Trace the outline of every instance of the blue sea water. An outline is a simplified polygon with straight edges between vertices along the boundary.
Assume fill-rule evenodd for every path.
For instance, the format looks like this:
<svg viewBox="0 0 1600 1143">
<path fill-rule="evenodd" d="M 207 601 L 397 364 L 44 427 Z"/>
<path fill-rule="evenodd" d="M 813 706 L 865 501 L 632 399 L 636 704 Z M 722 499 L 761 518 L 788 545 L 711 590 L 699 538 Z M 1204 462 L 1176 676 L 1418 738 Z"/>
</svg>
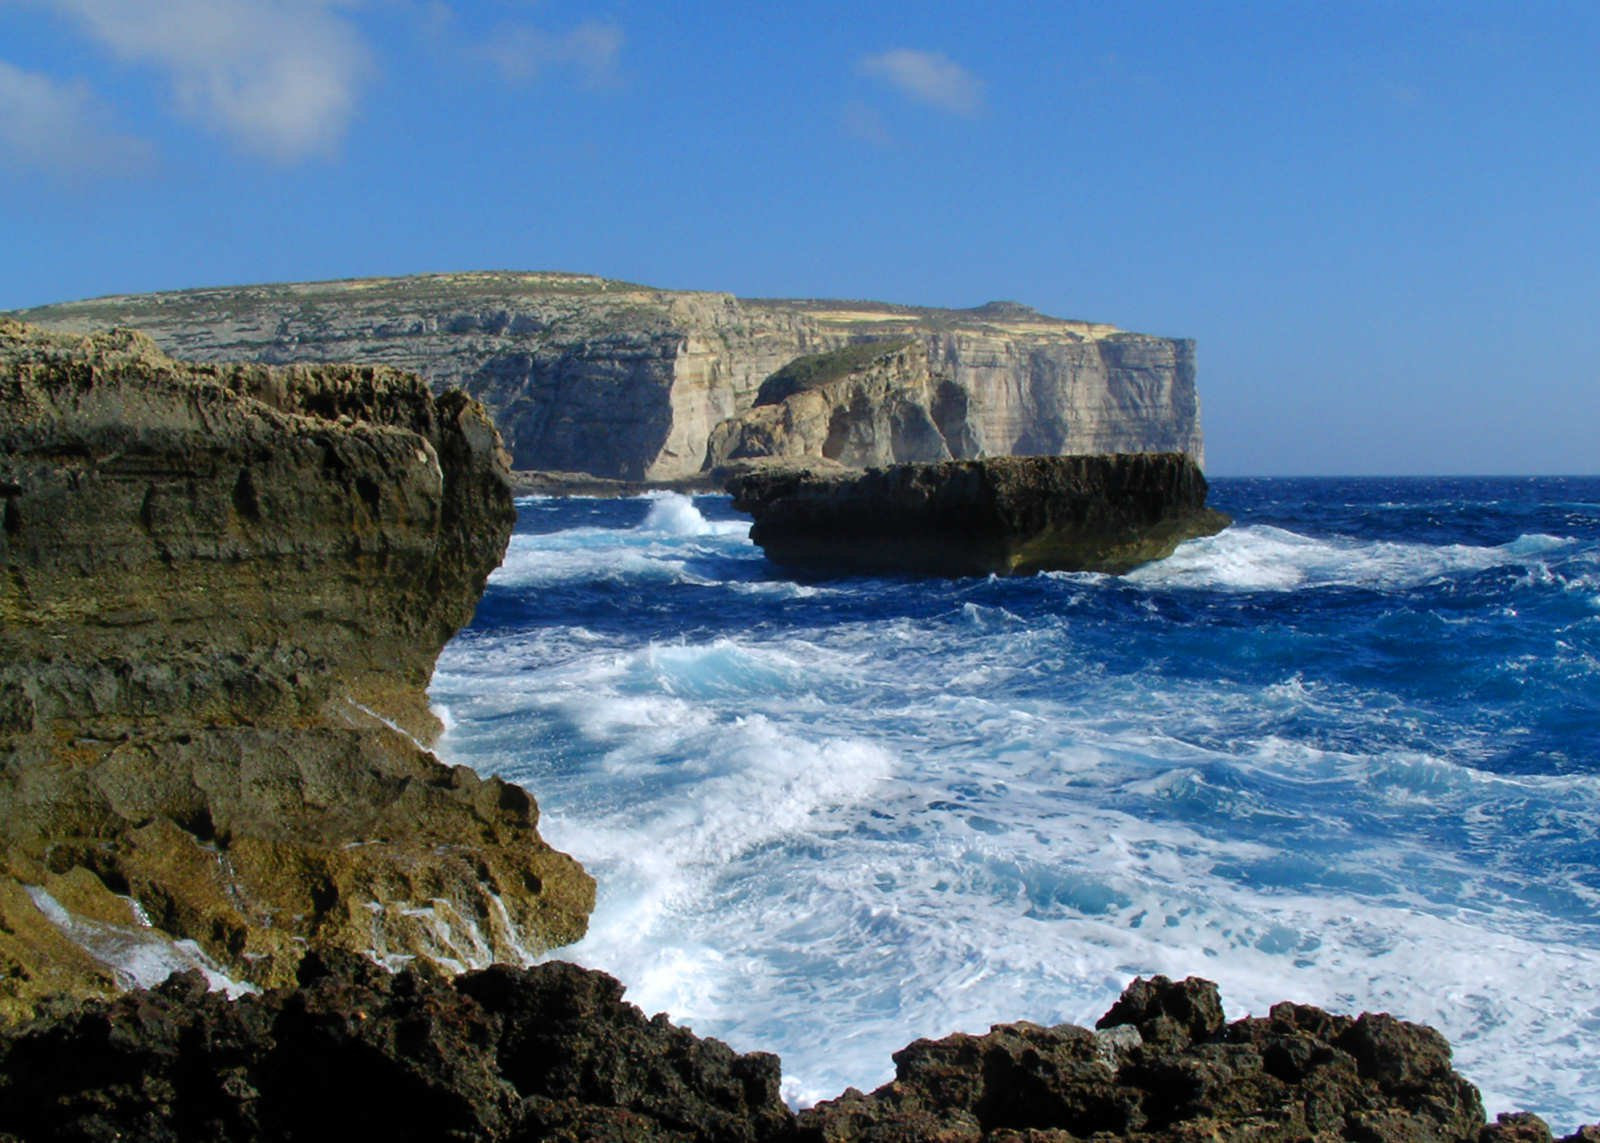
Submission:
<svg viewBox="0 0 1600 1143">
<path fill-rule="evenodd" d="M 1203 975 L 1218 981 L 1231 1018 L 1288 998 L 1344 1011 L 1381 1010 L 1439 1027 L 1491 1110 L 1534 1109 L 1565 1130 L 1600 1113 L 1600 477 L 1517 479 L 1214 480 L 1211 498 L 1236 524 L 1126 577 L 1056 573 L 1021 579 L 795 581 L 765 561 L 726 498 L 530 499 L 473 623 L 444 651 L 430 692 L 447 723 L 441 754 L 525 784 L 540 799 L 544 836 L 585 863 L 601 886 L 589 938 L 558 955 L 616 973 L 634 1002 L 746 1049 L 780 1052 L 788 1097 L 800 1103 L 888 1080 L 891 1052 L 913 1039 L 1014 1020 L 1093 1023 L 1135 974 Z"/>
</svg>

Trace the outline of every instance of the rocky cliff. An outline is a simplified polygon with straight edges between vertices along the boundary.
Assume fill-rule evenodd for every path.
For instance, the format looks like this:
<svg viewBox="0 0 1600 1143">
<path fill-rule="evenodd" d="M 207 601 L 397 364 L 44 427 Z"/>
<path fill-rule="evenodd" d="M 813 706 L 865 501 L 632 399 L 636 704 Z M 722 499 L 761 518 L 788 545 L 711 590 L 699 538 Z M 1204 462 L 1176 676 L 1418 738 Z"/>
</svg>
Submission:
<svg viewBox="0 0 1600 1143">
<path fill-rule="evenodd" d="M 708 446 L 719 424 L 750 412 L 766 379 L 796 359 L 866 342 L 917 346 L 922 354 L 904 375 L 928 393 L 889 391 L 896 404 L 856 417 L 855 431 L 874 419 L 893 425 L 924 409 L 937 432 L 915 425 L 908 455 L 874 445 L 872 460 L 935 459 L 934 438 L 952 456 L 1181 451 L 1203 461 L 1193 342 L 1123 332 L 1112 326 L 1053 318 L 1011 302 L 953 311 L 862 302 L 744 299 L 716 293 L 668 291 L 580 275 L 479 273 L 200 290 L 110 298 L 31 309 L 18 315 L 48 327 L 83 332 L 120 325 L 142 330 L 173 355 L 201 361 L 315 362 L 368 361 L 418 371 L 438 389 L 460 386 L 490 409 L 519 469 L 569 471 L 630 480 L 676 480 L 709 468 Z M 741 447 L 748 454 L 756 448 L 754 432 Z M 791 432 L 789 445 L 812 438 Z"/>
<path fill-rule="evenodd" d="M 1205 507 L 1207 483 L 1195 463 L 1181 453 L 1050 457 L 999 457 L 839 471 L 768 468 L 736 475 L 728 483 L 735 507 L 754 516 L 751 537 L 772 561 L 812 574 L 1012 575 L 1051 570 L 1120 573 L 1171 554 L 1182 541 L 1215 533 L 1230 523 L 1225 515 Z"/>
<path fill-rule="evenodd" d="M 0 1016 L 23 1014 L 44 991 L 109 991 L 187 961 L 242 982 L 283 983 L 309 941 L 373 953 L 397 964 L 418 956 L 458 966 L 521 959 L 583 933 L 594 887 L 579 866 L 538 839 L 534 802 L 519 788 L 444 766 L 424 748 L 438 730 L 423 693 L 440 648 L 469 617 L 506 544 L 514 516 L 500 443 L 482 407 L 457 391 L 435 398 L 420 378 L 385 368 L 185 365 L 168 359 L 142 334 L 56 335 L 0 319 Z"/>
</svg>

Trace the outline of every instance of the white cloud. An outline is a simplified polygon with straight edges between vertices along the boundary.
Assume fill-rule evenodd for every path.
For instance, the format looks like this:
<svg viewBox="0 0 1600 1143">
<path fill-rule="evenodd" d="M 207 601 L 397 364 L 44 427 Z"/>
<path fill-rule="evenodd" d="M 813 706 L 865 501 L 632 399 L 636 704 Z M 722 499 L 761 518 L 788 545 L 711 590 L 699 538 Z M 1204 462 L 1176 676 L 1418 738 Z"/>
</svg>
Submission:
<svg viewBox="0 0 1600 1143">
<path fill-rule="evenodd" d="M 352 25 L 336 11 L 336 0 L 46 0 L 48 6 L 74 19 L 93 38 L 123 59 L 164 71 L 178 112 L 229 136 L 248 149 L 283 163 L 332 152 L 342 139 L 371 66 L 368 50 Z"/>
<path fill-rule="evenodd" d="M 499 68 L 506 79 L 513 81 L 527 81 L 552 68 L 572 68 L 591 87 L 611 86 L 618 80 L 618 64 L 624 36 L 618 27 L 597 21 L 586 21 L 564 34 L 553 34 L 526 25 L 502 30 L 484 49 L 485 55 Z"/>
<path fill-rule="evenodd" d="M 0 149 L 9 159 L 8 165 L 62 175 L 125 174 L 145 169 L 152 161 L 152 150 L 145 141 L 118 133 L 109 126 L 109 115 L 83 83 L 63 83 L 39 73 L 25 71 L 0 59 Z"/>
<path fill-rule="evenodd" d="M 862 74 L 884 80 L 912 98 L 937 108 L 970 117 L 977 115 L 983 104 L 983 83 L 967 69 L 940 53 L 901 48 L 866 57 L 859 62 L 858 69 Z"/>
</svg>

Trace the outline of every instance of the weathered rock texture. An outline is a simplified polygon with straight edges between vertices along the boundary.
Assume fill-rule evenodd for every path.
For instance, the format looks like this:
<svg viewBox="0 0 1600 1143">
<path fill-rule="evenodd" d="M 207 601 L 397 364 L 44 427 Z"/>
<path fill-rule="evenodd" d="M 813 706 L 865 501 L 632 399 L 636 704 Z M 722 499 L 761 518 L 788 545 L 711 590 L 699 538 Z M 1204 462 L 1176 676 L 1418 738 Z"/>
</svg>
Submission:
<svg viewBox="0 0 1600 1143">
<path fill-rule="evenodd" d="M 945 460 L 974 451 L 966 394 L 947 377 L 936 377 L 929 368 L 926 348 L 919 342 L 885 343 L 872 342 L 795 360 L 764 382 L 750 411 L 719 424 L 710 437 L 706 461 L 714 469 L 751 461 L 801 461 L 818 458 L 857 468 L 906 462 Z"/>
<path fill-rule="evenodd" d="M 356 958 L 313 954 L 303 963 L 297 987 L 227 1002 L 192 975 L 110 1001 L 63 1005 L 0 1040 L 0 1137 L 147 1140 L 345 1139 L 518 1141 L 551 1140 L 922 1143 L 1069 1143 L 1074 1140 L 1243 1141 L 1361 1140 L 1367 1143 L 1549 1143 L 1550 1131 L 1534 1116 L 1508 1117 L 1486 1129 L 1477 1091 L 1451 1069 L 1449 1047 L 1433 1030 L 1380 1015 L 1351 1018 L 1291 1004 L 1226 1026 L 1214 986 L 1204 981 L 1135 981 L 1096 1032 L 1073 1026 L 1003 1025 L 985 1035 L 918 1041 L 896 1055 L 897 1078 L 870 1096 L 854 1091 L 795 1116 L 780 1102 L 778 1058 L 764 1053 L 741 1055 L 623 1002 L 621 985 L 604 974 L 554 962 L 525 970 L 497 967 L 447 980 L 429 972 L 388 975 Z M 1568 1143 L 1600 1139 L 1600 1131 L 1585 1128 Z"/>
<path fill-rule="evenodd" d="M 773 561 L 816 574 L 872 573 L 949 575 L 1024 574 L 1045 570 L 1124 572 L 1142 563 L 1169 555 L 1182 540 L 1215 533 L 1228 523 L 1227 517 L 1205 507 L 1207 484 L 1193 461 L 1180 453 L 1070 457 L 1006 457 L 874 468 L 859 474 L 773 468 L 736 475 L 728 483 L 736 507 L 755 516 L 751 537 Z"/>
<path fill-rule="evenodd" d="M 139 333 L 57 336 L 0 319 L 0 916 L 0 1016 L 18 1016 L 45 990 L 105 991 L 139 977 L 138 957 L 208 959 L 240 981 L 283 982 L 309 940 L 397 959 L 418 955 L 461 965 L 529 955 L 582 935 L 593 884 L 575 863 L 538 839 L 536 806 L 521 789 L 444 766 L 422 747 L 438 730 L 423 693 L 440 648 L 472 614 L 488 574 L 502 557 L 513 519 L 503 451 L 482 407 L 459 392 L 433 397 L 422 379 L 385 368 L 201 366 L 171 362 Z"/>
<path fill-rule="evenodd" d="M 0 1130 L 24 1139 L 264 1141 L 268 1140 L 501 1141 L 752 1141 L 785 1136 L 792 1118 L 778 1097 L 779 1061 L 769 1054 L 738 1055 L 716 1040 L 704 1040 L 621 1001 L 622 986 L 606 975 L 555 962 L 524 970 L 499 966 L 450 981 L 409 971 L 393 976 L 357 959 L 308 956 L 298 987 L 229 1003 L 192 977 L 175 977 L 160 989 L 69 1009 L 0 1042 Z"/>
<path fill-rule="evenodd" d="M 917 346 L 921 353 L 843 397 L 849 410 L 876 392 L 888 403 L 882 409 L 851 412 L 838 426 L 853 441 L 839 447 L 874 462 L 950 457 L 1183 450 L 1203 462 L 1193 342 L 1123 332 L 1107 325 L 1057 319 L 1010 302 L 957 311 L 848 301 L 739 300 L 727 294 L 668 291 L 571 274 L 480 273 L 183 291 L 40 307 L 18 315 L 53 328 L 87 331 L 116 325 L 142 329 L 173 355 L 204 361 L 320 362 L 369 361 L 419 371 L 437 388 L 460 386 L 489 407 L 519 469 L 579 472 L 610 478 L 672 480 L 700 473 L 728 449 L 755 456 L 762 424 L 707 452 L 717 426 L 752 410 L 764 381 L 794 359 L 864 342 Z M 904 428 L 901 441 L 863 443 L 866 425 Z M 793 449 L 814 434 L 790 428 L 780 447 Z M 814 418 L 810 398 L 794 411 L 802 424 Z"/>
</svg>

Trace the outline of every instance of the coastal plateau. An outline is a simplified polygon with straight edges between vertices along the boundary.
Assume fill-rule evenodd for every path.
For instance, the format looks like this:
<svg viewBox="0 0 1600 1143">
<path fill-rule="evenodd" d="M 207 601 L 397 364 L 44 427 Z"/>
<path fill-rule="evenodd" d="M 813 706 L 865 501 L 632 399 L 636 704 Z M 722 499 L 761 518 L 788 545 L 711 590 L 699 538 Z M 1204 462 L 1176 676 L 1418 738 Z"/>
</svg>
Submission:
<svg viewBox="0 0 1600 1143">
<path fill-rule="evenodd" d="M 419 372 L 438 390 L 458 386 L 487 406 L 503 435 L 515 469 L 579 473 L 620 480 L 680 481 L 727 463 L 776 456 L 863 465 L 985 456 L 1177 451 L 1204 462 L 1193 342 L 1123 331 L 1106 324 L 1053 318 L 1018 303 L 1000 302 L 969 309 L 937 309 L 852 301 L 741 299 L 722 293 L 662 290 L 590 276 L 553 273 L 468 273 L 176 291 L 44 306 L 14 315 L 49 328 L 82 332 L 116 326 L 140 329 L 172 355 L 203 362 L 372 362 Z"/>
<path fill-rule="evenodd" d="M 424 694 L 439 649 L 472 614 L 488 574 L 501 560 L 514 516 L 499 438 L 481 406 L 457 391 L 435 398 L 421 379 L 389 368 L 185 365 L 168 359 L 142 334 L 59 335 L 0 319 L 0 1009 L 0 1018 L 25 1016 L 45 992 L 106 993 L 187 961 L 243 985 L 289 982 L 308 942 L 371 953 L 398 965 L 418 956 L 457 968 L 525 958 L 583 934 L 594 887 L 579 865 L 538 838 L 536 804 L 520 788 L 441 764 L 425 747 L 439 729 Z"/>
</svg>

